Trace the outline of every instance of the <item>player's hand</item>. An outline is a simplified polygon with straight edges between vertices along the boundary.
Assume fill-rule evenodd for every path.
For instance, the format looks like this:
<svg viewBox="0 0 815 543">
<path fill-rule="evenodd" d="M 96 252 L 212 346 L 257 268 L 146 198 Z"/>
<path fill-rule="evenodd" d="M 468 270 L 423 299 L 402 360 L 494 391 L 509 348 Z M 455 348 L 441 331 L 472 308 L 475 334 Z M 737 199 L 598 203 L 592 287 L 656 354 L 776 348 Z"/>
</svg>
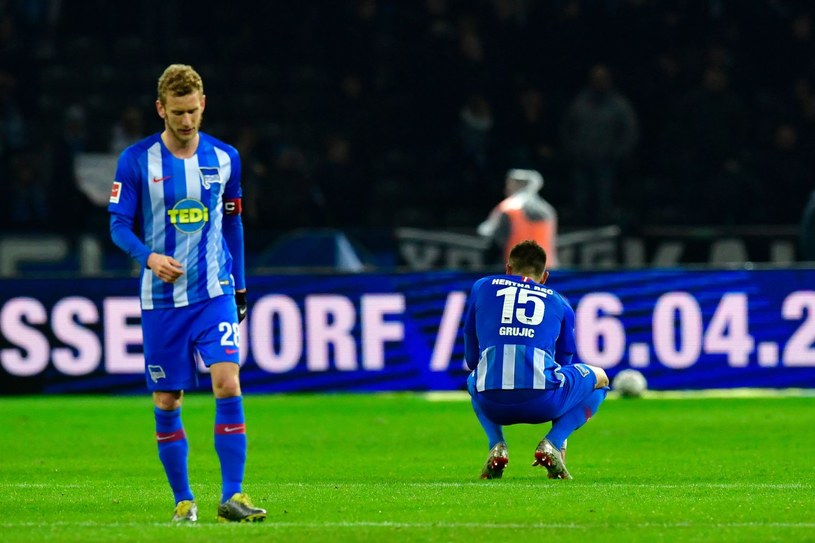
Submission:
<svg viewBox="0 0 815 543">
<path fill-rule="evenodd" d="M 163 281 L 167 283 L 173 283 L 184 274 L 183 268 L 180 262 L 169 256 L 156 253 L 151 253 L 148 258 L 147 265 L 153 272 L 158 277 Z"/>
<path fill-rule="evenodd" d="M 246 296 L 246 290 L 241 291 L 235 291 L 235 297 L 236 303 L 239 323 L 243 321 L 246 318 L 248 310 Z"/>
</svg>

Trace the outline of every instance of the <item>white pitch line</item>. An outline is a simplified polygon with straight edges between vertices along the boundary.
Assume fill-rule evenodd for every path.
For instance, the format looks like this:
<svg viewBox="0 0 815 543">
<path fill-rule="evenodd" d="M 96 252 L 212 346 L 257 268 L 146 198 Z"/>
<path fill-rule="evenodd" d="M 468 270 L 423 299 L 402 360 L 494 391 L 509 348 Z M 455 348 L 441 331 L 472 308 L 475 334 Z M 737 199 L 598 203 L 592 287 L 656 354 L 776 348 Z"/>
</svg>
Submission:
<svg viewBox="0 0 815 543">
<path fill-rule="evenodd" d="M 338 522 L 278 522 L 271 520 L 263 524 L 255 524 L 255 526 L 271 529 L 278 528 L 350 528 L 354 528 L 447 529 L 473 528 L 480 529 L 566 529 L 589 530 L 602 526 L 607 527 L 608 523 L 596 524 L 553 523 L 489 523 L 467 522 L 416 522 L 364 521 L 352 522 L 348 521 Z M 234 526 L 215 523 L 207 523 L 179 525 L 167 522 L 115 522 L 107 523 L 95 521 L 56 521 L 54 522 L 1 522 L 0 528 L 52 528 L 56 527 L 73 528 L 134 528 L 174 526 L 183 529 L 222 529 L 226 526 Z M 770 523 L 748 522 L 693 523 L 689 522 L 661 523 L 647 523 L 626 524 L 626 528 L 760 528 L 774 529 L 783 528 L 815 528 L 815 522 L 774 522 Z"/>
<path fill-rule="evenodd" d="M 578 484 L 582 487 L 623 488 L 686 489 L 738 489 L 743 488 L 773 490 L 805 490 L 814 488 L 812 484 L 798 483 L 709 483 L 697 482 L 682 484 L 618 483 L 593 483 L 586 485 L 579 482 L 567 483 L 573 485 Z M 310 487 L 321 488 L 333 487 L 340 488 L 371 488 L 396 489 L 402 487 L 432 489 L 443 488 L 486 487 L 486 483 L 475 481 L 473 482 L 413 482 L 397 483 L 375 482 L 368 483 L 362 482 L 319 482 L 301 483 L 297 482 L 281 483 L 252 483 L 254 488 L 306 488 Z M 131 487 L 124 483 L 120 484 L 106 483 L 104 485 L 60 483 L 0 483 L 0 488 L 62 488 L 97 489 L 101 487 L 113 489 Z M 524 486 L 537 485 L 538 482 L 502 480 L 503 486 Z"/>
</svg>

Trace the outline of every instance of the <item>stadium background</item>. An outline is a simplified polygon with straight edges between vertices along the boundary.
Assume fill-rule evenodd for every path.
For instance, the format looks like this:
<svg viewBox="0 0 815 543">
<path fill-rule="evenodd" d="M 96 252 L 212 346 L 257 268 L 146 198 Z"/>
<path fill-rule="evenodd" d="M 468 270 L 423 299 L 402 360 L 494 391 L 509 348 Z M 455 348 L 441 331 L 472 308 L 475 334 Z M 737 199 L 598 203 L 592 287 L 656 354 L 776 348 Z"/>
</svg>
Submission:
<svg viewBox="0 0 815 543">
<path fill-rule="evenodd" d="M 3 312 L 20 296 L 39 300 L 46 316 L 20 328 L 9 315 L 0 340 L 4 392 L 32 390 L 11 377 L 9 358 L 30 356 L 17 334 L 30 338 L 32 328 L 49 338 L 46 350 L 67 347 L 75 359 L 82 352 L 51 333 L 55 302 L 75 294 L 74 276 L 105 284 L 86 298 L 101 312 L 105 296 L 133 296 L 132 264 L 109 242 L 104 204 L 111 159 L 124 145 L 161 128 L 154 115 L 155 79 L 169 62 L 191 63 L 203 74 L 208 101 L 204 130 L 236 145 L 243 156 L 248 256 L 254 298 L 298 288 L 303 276 L 288 282 L 280 267 L 392 274 L 397 283 L 402 272 L 423 272 L 420 281 L 432 284 L 449 272 L 461 272 L 459 282 L 497 267 L 474 236 L 475 227 L 501 198 L 504 172 L 511 167 L 538 168 L 547 181 L 541 194 L 558 209 L 567 274 L 574 271 L 580 298 L 601 287 L 591 269 L 707 265 L 742 268 L 764 263 L 795 270 L 791 288 L 754 306 L 753 292 L 763 293 L 764 279 L 750 272 L 730 280 L 699 283 L 691 272 L 642 301 L 650 317 L 665 292 L 690 292 L 700 303 L 704 331 L 710 329 L 718 304 L 730 294 L 750 293 L 746 307 L 787 320 L 768 336 L 762 327 L 746 361 L 758 376 L 748 385 L 812 385 L 807 354 L 791 380 L 783 352 L 797 330 L 799 343 L 809 338 L 808 268 L 795 262 L 811 258 L 798 245 L 805 205 L 814 184 L 815 101 L 811 6 L 805 2 L 762 1 L 474 1 L 242 2 L 227 10 L 215 2 L 131 2 L 6 1 L 0 5 L 0 177 L 3 183 L 0 247 Z M 565 114 L 586 85 L 590 68 L 607 65 L 617 90 L 632 106 L 639 133 L 635 147 L 615 161 L 617 181 L 607 223 L 596 224 L 575 206 L 573 158 L 563 129 Z M 683 351 L 683 317 L 676 308 L 675 349 Z M 743 384 L 726 371 L 708 386 Z M 359 273 L 347 289 L 366 292 L 367 275 Z M 610 371 L 629 365 L 632 345 L 624 344 L 624 356 Z M 665 279 L 644 270 L 638 280 L 645 285 Z M 665 388 L 688 386 L 681 370 Z M 652 328 L 641 318 L 624 327 Z M 598 335 L 596 352 L 608 348 Z M 462 291 L 458 283 L 441 294 Z M 772 349 L 782 352 L 774 366 Z M 352 339 L 362 349 L 356 328 Z"/>
</svg>

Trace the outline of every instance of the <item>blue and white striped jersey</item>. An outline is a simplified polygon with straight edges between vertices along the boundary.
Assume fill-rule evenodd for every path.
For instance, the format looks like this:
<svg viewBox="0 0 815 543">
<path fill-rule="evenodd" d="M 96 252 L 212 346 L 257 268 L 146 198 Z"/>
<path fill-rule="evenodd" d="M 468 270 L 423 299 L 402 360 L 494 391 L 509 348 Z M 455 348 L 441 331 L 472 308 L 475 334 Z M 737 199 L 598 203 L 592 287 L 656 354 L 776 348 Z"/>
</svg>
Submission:
<svg viewBox="0 0 815 543">
<path fill-rule="evenodd" d="M 561 364 L 569 364 L 575 351 L 574 312 L 570 305 L 560 294 L 526 277 L 515 275 L 498 275 L 481 278 L 474 284 L 469 300 L 465 323 L 465 353 L 467 365 L 476 372 L 476 387 L 478 391 L 506 389 L 553 389 L 563 386 L 563 377 L 560 372 Z"/>
<path fill-rule="evenodd" d="M 184 273 L 174 284 L 164 283 L 148 269 L 142 268 L 140 288 L 142 309 L 181 307 L 225 294 L 234 294 L 235 280 L 232 274 L 232 258 L 224 236 L 224 212 L 237 205 L 239 214 L 241 192 L 239 155 L 235 148 L 201 132 L 200 138 L 195 156 L 185 159 L 176 158 L 165 146 L 159 133 L 152 135 L 123 151 L 119 160 L 108 209 L 114 218 L 122 218 L 129 222 L 144 245 L 125 249 L 144 265 L 151 252 L 168 255 L 182 263 Z M 240 240 L 242 245 L 242 226 Z"/>
</svg>

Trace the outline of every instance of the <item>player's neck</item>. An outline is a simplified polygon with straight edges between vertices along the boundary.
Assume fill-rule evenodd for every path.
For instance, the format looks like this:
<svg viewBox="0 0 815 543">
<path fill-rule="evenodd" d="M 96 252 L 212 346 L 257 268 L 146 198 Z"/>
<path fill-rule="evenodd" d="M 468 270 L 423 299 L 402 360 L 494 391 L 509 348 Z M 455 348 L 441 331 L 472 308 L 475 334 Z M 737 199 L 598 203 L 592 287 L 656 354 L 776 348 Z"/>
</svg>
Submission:
<svg viewBox="0 0 815 543">
<path fill-rule="evenodd" d="M 200 133 L 196 133 L 192 139 L 186 142 L 178 140 L 170 131 L 165 129 L 165 131 L 161 133 L 161 138 L 164 144 L 173 156 L 180 159 L 186 159 L 195 155 L 200 139 Z"/>
</svg>

